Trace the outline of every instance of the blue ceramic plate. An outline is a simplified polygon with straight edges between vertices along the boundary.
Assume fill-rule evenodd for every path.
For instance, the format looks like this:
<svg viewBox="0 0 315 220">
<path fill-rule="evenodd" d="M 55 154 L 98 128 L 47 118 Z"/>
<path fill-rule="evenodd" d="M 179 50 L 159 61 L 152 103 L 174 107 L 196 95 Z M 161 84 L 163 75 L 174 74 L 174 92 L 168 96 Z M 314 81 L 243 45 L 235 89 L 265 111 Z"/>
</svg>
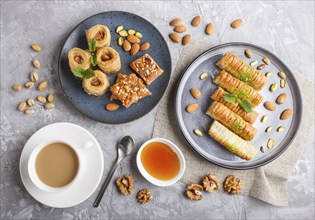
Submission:
<svg viewBox="0 0 315 220">
<path fill-rule="evenodd" d="M 158 30 L 148 21 L 137 15 L 126 12 L 116 11 L 110 11 L 94 15 L 88 18 L 77 25 L 67 38 L 61 51 L 59 59 L 59 79 L 63 90 L 68 99 L 78 111 L 90 118 L 100 122 L 112 124 L 117 124 L 129 122 L 139 118 L 151 111 L 158 103 L 162 97 L 166 89 L 169 82 L 171 71 L 171 56 L 166 41 Z M 151 91 L 152 95 L 141 100 L 136 104 L 134 104 L 127 109 L 123 107 L 119 101 L 113 101 L 122 106 L 118 110 L 111 112 L 105 111 L 105 105 L 110 102 L 110 92 L 108 91 L 102 97 L 91 96 L 85 93 L 81 85 L 81 80 L 75 78 L 71 72 L 69 67 L 67 55 L 69 50 L 74 47 L 78 47 L 84 49 L 88 49 L 87 41 L 85 37 L 85 31 L 95 24 L 107 25 L 111 32 L 111 42 L 110 46 L 119 52 L 122 66 L 120 73 L 129 74 L 133 72 L 129 65 L 131 62 L 147 53 L 153 58 L 165 72 L 147 87 Z M 115 31 L 119 25 L 123 25 L 125 30 L 132 29 L 141 32 L 143 35 L 140 42 L 148 42 L 152 45 L 148 50 L 143 52 L 139 51 L 136 55 L 132 56 L 117 45 L 117 40 L 119 36 Z M 109 74 L 111 85 L 116 82 L 117 73 L 113 74 Z"/>
</svg>

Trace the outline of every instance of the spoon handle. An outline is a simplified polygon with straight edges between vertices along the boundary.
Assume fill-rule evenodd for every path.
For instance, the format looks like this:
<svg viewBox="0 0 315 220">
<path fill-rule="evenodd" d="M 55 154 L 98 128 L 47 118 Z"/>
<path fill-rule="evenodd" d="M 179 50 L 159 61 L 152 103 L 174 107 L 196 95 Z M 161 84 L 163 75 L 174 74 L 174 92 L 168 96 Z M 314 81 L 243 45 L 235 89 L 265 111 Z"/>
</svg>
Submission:
<svg viewBox="0 0 315 220">
<path fill-rule="evenodd" d="M 110 171 L 110 172 L 102 186 L 102 187 L 94 203 L 93 204 L 94 207 L 98 207 L 108 186 L 118 165 L 120 161 L 118 158 L 115 163 Z"/>
</svg>

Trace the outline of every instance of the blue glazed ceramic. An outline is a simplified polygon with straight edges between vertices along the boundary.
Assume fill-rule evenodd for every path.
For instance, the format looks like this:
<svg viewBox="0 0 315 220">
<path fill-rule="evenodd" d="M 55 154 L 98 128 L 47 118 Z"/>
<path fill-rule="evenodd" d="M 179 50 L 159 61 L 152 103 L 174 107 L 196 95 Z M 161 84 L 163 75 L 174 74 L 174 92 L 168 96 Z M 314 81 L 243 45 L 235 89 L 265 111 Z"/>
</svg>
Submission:
<svg viewBox="0 0 315 220">
<path fill-rule="evenodd" d="M 59 78 L 63 91 L 68 99 L 78 111 L 90 118 L 100 122 L 112 124 L 119 124 L 129 122 L 139 118 L 150 112 L 158 103 L 162 97 L 168 85 L 171 73 L 171 56 L 166 41 L 158 30 L 150 22 L 139 16 L 131 13 L 118 11 L 110 11 L 94 15 L 83 21 L 75 27 L 66 40 L 60 53 L 59 62 Z M 152 95 L 141 100 L 136 104 L 134 104 L 127 109 L 121 105 L 120 101 L 110 101 L 118 103 L 121 107 L 117 110 L 113 112 L 109 112 L 105 109 L 105 105 L 109 103 L 110 91 L 106 92 L 103 96 L 98 97 L 89 95 L 85 93 L 81 85 L 82 81 L 75 78 L 70 70 L 68 62 L 68 51 L 75 46 L 86 50 L 88 46 L 85 36 L 85 31 L 95 24 L 107 25 L 111 32 L 111 41 L 110 46 L 119 52 L 121 60 L 122 67 L 119 72 L 125 74 L 129 74 L 134 71 L 128 66 L 131 62 L 147 53 L 153 58 L 165 72 L 147 87 L 151 91 Z M 141 42 L 148 42 L 152 45 L 148 50 L 143 52 L 139 51 L 136 55 L 130 56 L 129 52 L 125 52 L 121 47 L 117 45 L 117 40 L 120 36 L 115 32 L 116 28 L 122 24 L 126 30 L 131 29 L 141 32 L 143 35 Z M 117 73 L 109 75 L 111 85 L 116 82 Z"/>
</svg>

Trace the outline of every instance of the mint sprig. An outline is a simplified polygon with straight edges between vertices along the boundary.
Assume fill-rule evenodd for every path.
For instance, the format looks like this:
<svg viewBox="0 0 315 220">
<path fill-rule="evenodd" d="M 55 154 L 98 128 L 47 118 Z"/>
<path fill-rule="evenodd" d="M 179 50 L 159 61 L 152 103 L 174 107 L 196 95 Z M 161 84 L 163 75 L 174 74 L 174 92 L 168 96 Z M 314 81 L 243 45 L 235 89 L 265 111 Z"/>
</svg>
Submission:
<svg viewBox="0 0 315 220">
<path fill-rule="evenodd" d="M 95 39 L 90 39 L 88 42 L 88 47 L 91 54 L 90 60 L 91 64 L 95 67 L 97 64 L 97 60 L 95 55 L 96 47 L 96 43 Z"/>
<path fill-rule="evenodd" d="M 93 70 L 89 68 L 90 69 L 85 70 L 79 67 L 79 68 L 76 69 L 71 72 L 75 75 L 73 76 L 75 76 L 82 79 L 88 79 L 94 76 L 94 72 Z"/>
<path fill-rule="evenodd" d="M 225 94 L 224 93 L 223 97 L 226 102 L 233 103 L 237 103 L 248 113 L 252 112 L 253 105 L 252 104 L 249 100 L 245 99 L 240 99 L 237 95 L 229 93 Z"/>
<path fill-rule="evenodd" d="M 91 64 L 95 67 L 97 64 L 97 60 L 95 56 L 96 55 L 92 55 L 90 58 L 90 60 Z"/>
</svg>

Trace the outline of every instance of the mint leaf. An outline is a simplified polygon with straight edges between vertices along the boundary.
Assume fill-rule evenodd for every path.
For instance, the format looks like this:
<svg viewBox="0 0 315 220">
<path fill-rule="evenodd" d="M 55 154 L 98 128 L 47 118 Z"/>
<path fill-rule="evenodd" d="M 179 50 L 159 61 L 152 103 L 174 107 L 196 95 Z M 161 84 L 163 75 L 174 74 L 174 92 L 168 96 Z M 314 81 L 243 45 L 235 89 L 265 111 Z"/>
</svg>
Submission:
<svg viewBox="0 0 315 220">
<path fill-rule="evenodd" d="M 90 39 L 88 42 L 88 47 L 90 52 L 93 53 L 95 52 L 96 47 L 96 43 L 95 39 Z"/>
<path fill-rule="evenodd" d="M 85 74 L 85 70 L 79 67 L 78 68 L 72 71 L 72 72 L 74 75 L 75 76 L 79 78 L 83 78 Z"/>
<path fill-rule="evenodd" d="M 223 97 L 226 102 L 233 103 L 237 101 L 237 95 L 233 94 L 224 94 Z"/>
<path fill-rule="evenodd" d="M 91 69 L 87 69 L 85 72 L 84 77 L 82 78 L 88 79 L 94 76 L 94 71 Z"/>
<path fill-rule="evenodd" d="M 245 99 L 240 102 L 239 103 L 242 108 L 247 112 L 249 113 L 252 112 L 253 105 L 252 104 L 249 100 Z"/>
<path fill-rule="evenodd" d="M 95 56 L 91 56 L 90 59 L 91 64 L 95 67 L 97 64 L 97 60 Z"/>
</svg>

